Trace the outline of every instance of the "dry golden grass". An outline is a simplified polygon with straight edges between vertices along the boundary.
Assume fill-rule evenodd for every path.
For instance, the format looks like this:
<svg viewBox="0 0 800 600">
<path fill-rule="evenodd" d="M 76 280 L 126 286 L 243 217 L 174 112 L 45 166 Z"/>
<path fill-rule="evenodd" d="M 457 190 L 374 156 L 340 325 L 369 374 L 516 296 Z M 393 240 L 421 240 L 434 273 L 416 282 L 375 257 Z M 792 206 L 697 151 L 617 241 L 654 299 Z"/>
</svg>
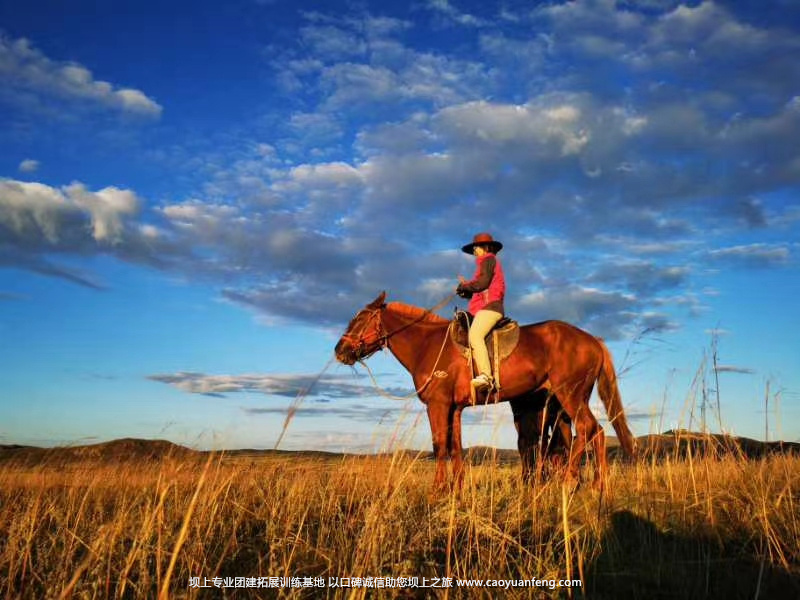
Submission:
<svg viewBox="0 0 800 600">
<path fill-rule="evenodd" d="M 314 459 L 289 456 L 254 460 L 213 455 L 207 461 L 182 458 L 136 464 L 87 461 L 33 467 L 3 463 L 0 470 L 0 598 L 138 598 L 259 597 L 392 598 L 396 597 L 477 598 L 585 597 L 594 598 L 753 598 L 800 597 L 800 458 L 777 456 L 757 461 L 700 459 L 612 466 L 606 493 L 602 498 L 587 486 L 570 495 L 557 480 L 532 488 L 520 484 L 518 467 L 482 465 L 469 468 L 461 497 L 431 498 L 432 463 L 403 456 Z M 522 588 L 470 590 L 455 585 L 449 588 L 194 588 L 189 577 L 298 577 L 375 577 L 402 577 L 483 579 L 582 579 L 582 588 Z"/>
</svg>

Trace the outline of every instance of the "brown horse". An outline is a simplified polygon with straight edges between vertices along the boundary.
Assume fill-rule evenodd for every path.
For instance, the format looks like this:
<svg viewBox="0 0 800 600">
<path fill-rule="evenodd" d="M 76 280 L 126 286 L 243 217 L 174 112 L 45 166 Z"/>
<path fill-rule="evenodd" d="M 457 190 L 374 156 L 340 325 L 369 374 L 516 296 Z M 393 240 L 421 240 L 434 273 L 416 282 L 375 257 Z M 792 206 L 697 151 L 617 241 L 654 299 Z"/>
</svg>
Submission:
<svg viewBox="0 0 800 600">
<path fill-rule="evenodd" d="M 576 429 L 576 436 L 569 453 L 567 477 L 574 482 L 578 481 L 580 460 L 590 442 L 596 457 L 594 484 L 601 488 L 607 469 L 604 432 L 589 409 L 590 395 L 596 380 L 600 397 L 625 451 L 630 456 L 635 455 L 635 440 L 628 427 L 618 389 L 611 355 L 602 340 L 560 320 L 521 326 L 518 347 L 500 366 L 503 385 L 498 399 L 496 394 L 478 394 L 475 403 L 509 401 L 518 406 L 530 401 L 538 394 L 555 395 Z M 470 384 L 472 370 L 449 337 L 450 321 L 417 307 L 396 302 L 386 304 L 384 292 L 354 316 L 335 348 L 336 358 L 344 364 L 351 365 L 387 346 L 412 376 L 418 396 L 426 406 L 431 429 L 436 468 L 434 483 L 437 488 L 443 487 L 446 477 L 446 457 L 451 459 L 455 484 L 460 487 L 463 479 L 461 424 L 462 409 L 473 404 Z"/>
</svg>

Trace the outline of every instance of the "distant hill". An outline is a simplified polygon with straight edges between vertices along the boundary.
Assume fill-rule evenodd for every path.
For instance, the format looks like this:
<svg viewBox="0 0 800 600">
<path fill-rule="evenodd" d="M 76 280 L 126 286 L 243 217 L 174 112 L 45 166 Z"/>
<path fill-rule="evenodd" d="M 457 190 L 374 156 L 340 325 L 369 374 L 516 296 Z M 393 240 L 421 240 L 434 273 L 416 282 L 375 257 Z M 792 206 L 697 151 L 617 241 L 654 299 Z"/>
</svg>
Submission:
<svg viewBox="0 0 800 600">
<path fill-rule="evenodd" d="M 168 458 L 205 460 L 212 451 L 195 450 L 164 440 L 152 440 L 126 438 L 96 444 L 47 448 L 19 445 L 0 445 L 0 465 L 11 462 L 31 465 L 74 462 L 89 460 L 115 462 L 134 462 L 159 461 Z M 396 453 L 384 453 L 379 455 L 342 453 L 310 450 L 240 449 L 217 451 L 226 458 L 248 460 L 290 457 L 322 460 L 340 460 L 347 457 L 363 457 L 400 454 L 410 459 L 433 460 L 433 453 L 429 451 L 421 451 L 410 449 L 400 450 Z M 517 450 L 501 449 L 490 447 L 476 446 L 465 450 L 467 460 L 477 465 L 488 461 L 503 464 L 519 461 Z"/>
<path fill-rule="evenodd" d="M 0 445 L 0 462 L 13 461 L 28 464 L 43 464 L 55 462 L 67 462 L 83 460 L 123 461 L 157 461 L 169 456 L 180 458 L 187 458 L 201 453 L 165 440 L 149 440 L 130 438 L 124 438 L 97 444 L 46 448 L 18 445 Z"/>
<path fill-rule="evenodd" d="M 779 441 L 771 442 L 764 442 L 754 439 L 723 434 L 705 434 L 683 430 L 671 430 L 659 435 L 648 435 L 637 438 L 640 454 L 645 457 L 685 456 L 689 454 L 705 456 L 722 456 L 728 454 L 754 459 L 776 454 L 800 454 L 800 443 Z"/>
<path fill-rule="evenodd" d="M 91 460 L 107 462 L 140 462 L 159 461 L 169 457 L 184 460 L 206 458 L 210 452 L 194 450 L 165 440 L 152 440 L 125 438 L 97 444 L 48 448 L 18 445 L 0 445 L 0 465 L 12 462 L 17 464 L 36 465 Z M 790 442 L 763 442 L 747 438 L 716 434 L 703 434 L 682 430 L 642 436 L 637 439 L 640 457 L 645 458 L 685 457 L 690 453 L 696 456 L 722 456 L 728 454 L 754 459 L 774 454 L 791 453 L 800 454 L 800 443 Z M 312 458 L 322 460 L 340 460 L 345 457 L 368 456 L 372 455 L 346 454 L 321 451 L 301 451 L 258 449 L 237 449 L 222 451 L 224 457 L 255 460 L 280 457 Z M 472 464 L 513 464 L 519 461 L 517 450 L 478 446 L 465 449 L 465 459 Z M 623 457 L 622 449 L 617 438 L 610 436 L 606 437 L 609 459 L 619 459 Z M 422 460 L 433 460 L 433 455 L 431 451 L 400 450 L 401 455 Z"/>
</svg>

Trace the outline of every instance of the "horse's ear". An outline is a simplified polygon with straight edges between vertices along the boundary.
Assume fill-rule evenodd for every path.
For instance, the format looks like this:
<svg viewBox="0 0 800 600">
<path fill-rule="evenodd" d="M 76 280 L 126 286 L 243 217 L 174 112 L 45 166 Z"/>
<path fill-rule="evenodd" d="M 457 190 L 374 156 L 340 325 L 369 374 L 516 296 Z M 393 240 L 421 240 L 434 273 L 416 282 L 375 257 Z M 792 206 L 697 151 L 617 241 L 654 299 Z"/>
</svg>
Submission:
<svg viewBox="0 0 800 600">
<path fill-rule="evenodd" d="M 373 302 L 369 304 L 369 308 L 382 308 L 385 304 L 386 292 L 383 290 Z"/>
</svg>

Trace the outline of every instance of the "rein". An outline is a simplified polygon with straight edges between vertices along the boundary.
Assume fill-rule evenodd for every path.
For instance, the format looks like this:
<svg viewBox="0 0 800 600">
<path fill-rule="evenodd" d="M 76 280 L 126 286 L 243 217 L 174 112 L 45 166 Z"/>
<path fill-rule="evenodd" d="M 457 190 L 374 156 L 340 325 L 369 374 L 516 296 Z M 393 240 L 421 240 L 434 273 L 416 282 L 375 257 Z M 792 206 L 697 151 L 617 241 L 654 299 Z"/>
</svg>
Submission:
<svg viewBox="0 0 800 600">
<path fill-rule="evenodd" d="M 402 326 L 388 334 L 384 334 L 381 338 L 384 342 L 388 341 L 388 338 L 419 322 L 420 322 L 430 314 L 443 307 L 451 301 L 457 294 L 453 293 L 448 296 L 432 307 L 426 310 L 416 319 Z"/>
<path fill-rule="evenodd" d="M 364 366 L 370 376 L 374 387 L 383 396 L 395 400 L 406 400 L 411 398 L 423 391 L 429 384 L 434 377 L 441 378 L 446 377 L 447 373 L 436 369 L 444 351 L 450 332 L 452 325 L 452 321 L 448 326 L 438 355 L 430 374 L 426 380 L 421 386 L 405 396 L 398 396 L 391 394 L 383 389 L 378 383 L 373 374 L 370 368 L 363 358 L 357 361 Z"/>
<path fill-rule="evenodd" d="M 446 297 L 441 301 L 429 309 L 425 309 L 420 316 L 409 322 L 388 333 L 385 332 L 383 324 L 380 318 L 380 311 L 386 307 L 378 308 L 364 308 L 361 312 L 370 312 L 369 320 L 360 327 L 358 333 L 346 333 L 341 337 L 353 345 L 362 348 L 373 342 L 378 342 L 378 346 L 372 351 L 361 356 L 358 362 L 360 362 L 370 357 L 380 349 L 384 348 L 388 343 L 389 338 L 402 331 L 420 322 L 430 314 L 441 308 L 451 301 L 457 295 L 454 293 Z M 362 334 L 369 326 L 373 318 L 378 321 L 377 329 L 383 333 L 368 341 Z"/>
<path fill-rule="evenodd" d="M 384 331 L 380 315 L 382 308 L 370 309 L 373 314 L 370 319 L 374 317 L 378 319 L 379 327 L 383 334 L 377 337 L 376 341 L 379 341 L 379 346 L 373 351 L 361 357 L 358 362 L 364 366 L 368 373 L 376 390 L 385 397 L 396 400 L 407 400 L 422 392 L 430 383 L 434 377 L 443 377 L 447 374 L 436 370 L 450 335 L 451 322 L 447 327 L 444 338 L 437 357 L 430 374 L 424 383 L 412 392 L 405 396 L 395 396 L 381 388 L 365 360 L 374 354 L 379 349 L 387 346 L 389 338 L 421 321 L 428 315 L 443 307 L 455 297 L 454 292 L 432 307 L 426 310 L 417 318 L 388 333 Z M 352 335 L 347 336 L 352 343 L 353 339 L 363 346 L 367 343 L 362 337 L 356 338 Z M 362 329 L 366 329 L 366 323 Z"/>
</svg>

